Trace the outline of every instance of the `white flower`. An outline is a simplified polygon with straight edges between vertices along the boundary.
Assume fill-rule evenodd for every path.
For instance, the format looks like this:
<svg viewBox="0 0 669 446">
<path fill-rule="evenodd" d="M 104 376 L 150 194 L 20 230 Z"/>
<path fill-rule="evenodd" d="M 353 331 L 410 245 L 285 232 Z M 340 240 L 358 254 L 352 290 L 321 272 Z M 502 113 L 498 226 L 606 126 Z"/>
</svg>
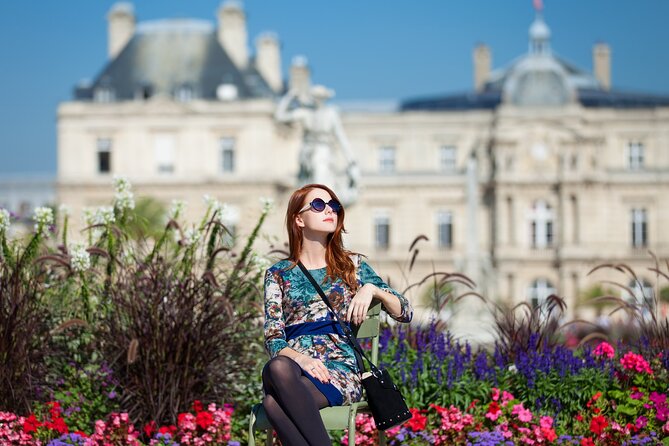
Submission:
<svg viewBox="0 0 669 446">
<path fill-rule="evenodd" d="M 184 234 L 183 242 L 186 247 L 192 246 L 198 243 L 202 235 L 201 231 L 194 228 L 187 228 Z"/>
<path fill-rule="evenodd" d="M 5 232 L 9 229 L 10 223 L 10 213 L 5 209 L 0 209 L 0 233 Z"/>
<path fill-rule="evenodd" d="M 125 191 L 121 192 L 117 192 L 115 195 L 115 199 L 114 203 L 116 208 L 120 210 L 131 210 L 135 208 L 135 204 L 134 195 L 131 191 Z"/>
<path fill-rule="evenodd" d="M 70 245 L 68 249 L 71 257 L 71 263 L 72 269 L 76 272 L 82 272 L 90 268 L 90 254 L 86 250 L 86 246 L 82 243 L 75 243 Z"/>
<path fill-rule="evenodd" d="M 123 176 L 115 175 L 113 179 L 114 187 L 116 192 L 119 192 L 128 191 L 131 189 L 131 185 L 127 178 Z"/>
<path fill-rule="evenodd" d="M 515 364 L 511 364 L 510 366 L 509 364 L 508 370 L 513 373 L 515 373 L 517 372 L 517 368 Z"/>
<path fill-rule="evenodd" d="M 63 218 L 71 215 L 71 211 L 70 207 L 64 204 L 61 204 L 58 209 L 58 212 Z"/>
<path fill-rule="evenodd" d="M 114 210 L 112 207 L 106 206 L 101 206 L 95 210 L 94 220 L 95 224 L 105 224 L 105 225 L 113 223 L 115 221 Z"/>
<path fill-rule="evenodd" d="M 186 203 L 182 200 L 178 200 L 174 199 L 176 200 L 172 200 L 171 207 L 169 213 L 169 218 L 173 220 L 175 220 L 184 212 L 186 207 Z"/>
<path fill-rule="evenodd" d="M 214 217 L 217 222 L 223 223 L 223 217 L 226 212 L 227 206 L 216 199 L 208 195 L 204 195 L 203 198 L 207 205 L 208 209 Z"/>
<path fill-rule="evenodd" d="M 53 211 L 50 207 L 37 207 L 34 211 L 33 219 L 35 222 L 34 228 L 36 232 L 42 235 L 46 235 L 48 232 L 49 226 L 53 224 L 54 220 Z"/>
<path fill-rule="evenodd" d="M 113 182 L 114 180 L 115 195 L 114 206 L 120 210 L 124 210 L 128 209 L 131 210 L 135 208 L 135 204 L 134 195 L 131 190 L 131 184 L 125 177 L 115 176 Z"/>
<path fill-rule="evenodd" d="M 114 209 L 111 207 L 100 207 L 98 208 L 83 208 L 83 217 L 84 221 L 87 226 L 106 225 L 115 222 Z M 103 233 L 103 229 L 98 227 L 93 229 L 92 236 L 95 239 L 99 238 Z"/>
<path fill-rule="evenodd" d="M 274 202 L 275 201 L 271 198 L 267 197 L 262 197 L 261 196 L 260 201 L 263 207 L 263 212 L 267 213 L 272 209 Z"/>
<path fill-rule="evenodd" d="M 87 207 L 82 209 L 82 217 L 84 221 L 87 226 L 90 226 L 95 224 L 95 208 Z"/>
</svg>

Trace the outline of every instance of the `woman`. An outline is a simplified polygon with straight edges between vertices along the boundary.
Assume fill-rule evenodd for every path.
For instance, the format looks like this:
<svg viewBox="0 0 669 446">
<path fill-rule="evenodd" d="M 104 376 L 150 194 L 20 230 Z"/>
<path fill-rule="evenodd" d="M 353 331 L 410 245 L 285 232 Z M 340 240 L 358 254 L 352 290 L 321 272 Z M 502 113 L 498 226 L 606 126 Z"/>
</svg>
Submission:
<svg viewBox="0 0 669 446">
<path fill-rule="evenodd" d="M 342 335 L 328 308 L 297 264 L 301 262 L 320 285 L 342 321 L 356 325 L 363 322 L 372 301 L 380 301 L 390 316 L 401 322 L 410 322 L 413 311 L 407 299 L 389 287 L 360 257 L 344 249 L 342 239 L 345 212 L 334 192 L 324 185 L 310 184 L 295 191 L 289 201 L 286 218 L 290 249 L 289 258 L 278 262 L 268 269 L 265 276 L 265 345 L 272 359 L 265 365 L 262 376 L 265 393 L 263 404 L 269 420 L 284 446 L 305 445 L 327 445 L 331 443 L 319 414 L 319 409 L 327 406 L 349 404 L 359 400 L 362 392 L 359 372 L 354 351 Z"/>
</svg>

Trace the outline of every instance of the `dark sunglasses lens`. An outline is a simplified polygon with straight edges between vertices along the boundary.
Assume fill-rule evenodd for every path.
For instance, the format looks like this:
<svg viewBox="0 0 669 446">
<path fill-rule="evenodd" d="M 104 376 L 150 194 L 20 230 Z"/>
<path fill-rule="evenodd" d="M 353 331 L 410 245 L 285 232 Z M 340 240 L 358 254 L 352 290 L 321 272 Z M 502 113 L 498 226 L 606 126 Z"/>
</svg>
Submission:
<svg viewBox="0 0 669 446">
<path fill-rule="evenodd" d="M 328 204 L 330 207 L 335 213 L 339 213 L 341 211 L 342 207 L 340 203 L 334 200 L 330 200 Z"/>
<path fill-rule="evenodd" d="M 315 199 L 311 202 L 311 206 L 315 211 L 320 212 L 324 210 L 326 205 L 326 204 L 322 199 L 318 198 L 316 199 Z"/>
</svg>

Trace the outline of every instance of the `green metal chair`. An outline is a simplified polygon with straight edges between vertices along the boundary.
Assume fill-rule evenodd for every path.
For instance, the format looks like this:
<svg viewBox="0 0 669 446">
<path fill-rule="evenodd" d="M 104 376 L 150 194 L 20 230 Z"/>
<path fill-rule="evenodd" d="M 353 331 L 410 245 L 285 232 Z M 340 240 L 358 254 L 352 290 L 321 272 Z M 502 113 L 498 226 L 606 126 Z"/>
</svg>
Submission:
<svg viewBox="0 0 669 446">
<path fill-rule="evenodd" d="M 327 407 L 320 410 L 321 417 L 327 430 L 343 430 L 348 428 L 348 445 L 355 446 L 355 418 L 358 413 L 371 413 L 367 403 L 364 399 L 356 403 L 346 406 Z M 380 303 L 371 307 L 368 312 L 368 318 L 361 324 L 356 333 L 357 339 L 372 339 L 371 359 L 374 364 L 378 364 L 379 337 L 380 327 L 379 317 L 381 309 Z M 248 446 L 256 446 L 255 432 L 262 430 L 267 432 L 266 446 L 271 446 L 273 442 L 273 429 L 267 418 L 262 404 L 255 404 L 252 409 L 249 422 L 248 441 Z M 379 431 L 379 446 L 386 446 L 386 441 L 384 433 Z"/>
</svg>

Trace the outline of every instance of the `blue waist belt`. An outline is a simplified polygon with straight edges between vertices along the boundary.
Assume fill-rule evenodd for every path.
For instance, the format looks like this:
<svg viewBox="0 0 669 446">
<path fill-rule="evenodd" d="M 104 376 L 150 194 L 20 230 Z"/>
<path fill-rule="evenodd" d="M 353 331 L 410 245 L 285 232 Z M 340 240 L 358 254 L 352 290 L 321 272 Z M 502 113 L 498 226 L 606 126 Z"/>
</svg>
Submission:
<svg viewBox="0 0 669 446">
<path fill-rule="evenodd" d="M 308 322 L 290 325 L 285 327 L 286 340 L 291 340 L 297 338 L 298 336 L 328 334 L 338 334 L 344 337 L 344 334 L 341 328 L 337 322 L 332 320 L 321 320 L 323 321 Z"/>
</svg>

